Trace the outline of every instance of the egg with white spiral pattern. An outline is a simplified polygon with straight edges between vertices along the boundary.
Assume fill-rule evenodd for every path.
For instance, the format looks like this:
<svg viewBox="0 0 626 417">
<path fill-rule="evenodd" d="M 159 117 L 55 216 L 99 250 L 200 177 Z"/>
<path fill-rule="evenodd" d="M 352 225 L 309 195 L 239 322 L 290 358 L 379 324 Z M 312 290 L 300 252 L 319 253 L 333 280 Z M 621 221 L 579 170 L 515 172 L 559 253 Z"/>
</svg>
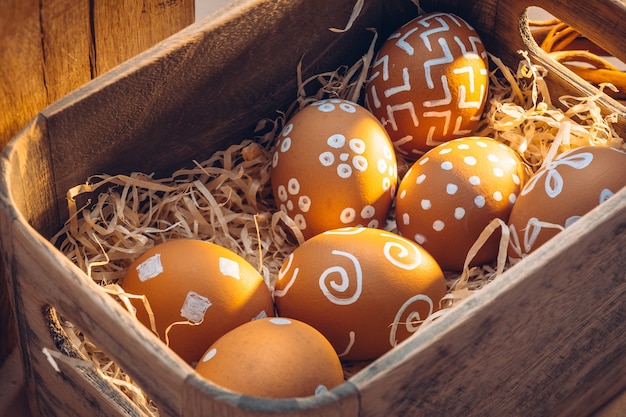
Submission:
<svg viewBox="0 0 626 417">
<path fill-rule="evenodd" d="M 331 230 L 317 235 L 306 241 L 291 253 L 280 269 L 275 286 L 275 302 L 279 315 L 297 319 L 316 327 L 331 343 L 343 360 L 371 360 L 383 354 L 410 336 L 418 329 L 421 322 L 439 309 L 441 300 L 447 290 L 443 272 L 435 260 L 423 248 L 412 241 L 396 234 L 379 229 L 359 227 L 351 227 Z"/>
</svg>

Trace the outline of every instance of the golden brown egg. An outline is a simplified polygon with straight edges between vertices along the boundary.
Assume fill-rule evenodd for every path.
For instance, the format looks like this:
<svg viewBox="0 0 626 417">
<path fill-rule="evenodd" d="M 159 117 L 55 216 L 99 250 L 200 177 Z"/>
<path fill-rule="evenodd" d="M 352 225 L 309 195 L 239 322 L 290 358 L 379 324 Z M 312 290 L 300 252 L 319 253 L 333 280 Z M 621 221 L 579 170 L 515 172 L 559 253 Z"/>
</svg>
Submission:
<svg viewBox="0 0 626 417">
<path fill-rule="evenodd" d="M 626 153 L 612 148 L 601 146 L 584 146 L 563 153 L 535 172 L 522 191 L 512 210 L 509 221 L 510 234 L 509 259 L 514 263 L 533 251 L 595 207 L 602 203 L 626 185 Z"/>
<path fill-rule="evenodd" d="M 488 84 L 488 63 L 484 46 L 477 32 L 464 19 L 449 13 L 428 13 L 412 20 L 393 33 L 382 46 L 372 63 L 366 90 L 366 105 L 382 122 L 389 134 L 399 154 L 413 160 L 439 143 L 452 139 L 469 135 L 481 116 L 486 101 Z"/>
<path fill-rule="evenodd" d="M 327 231 L 308 240 L 292 252 L 281 268 L 276 283 L 275 298 L 278 314 L 301 320 L 313 326 L 328 338 L 342 359 L 351 360 L 366 360 L 378 357 L 415 332 L 421 322 L 438 309 L 440 301 L 447 291 L 442 269 L 425 250 L 414 242 L 393 233 L 378 229 L 358 227 L 350 227 Z"/>
<path fill-rule="evenodd" d="M 227 333 L 210 346 L 196 366 L 196 371 L 202 376 L 223 387 L 246 395 L 275 398 L 304 397 L 322 393 L 344 383 L 343 369 L 335 351 L 326 338 L 318 331 L 306 323 L 291 318 L 275 317 L 255 320 L 242 325 Z"/>
<path fill-rule="evenodd" d="M 339 227 L 362 225 L 369 227 L 384 227 L 397 185 L 397 166 L 394 150 L 387 134 L 376 118 L 364 108 L 347 100 L 330 99 L 316 102 L 302 109 L 288 121 L 277 140 L 272 162 L 271 181 L 276 205 L 295 221 L 306 239 L 324 231 Z"/>
<path fill-rule="evenodd" d="M 160 338 L 166 341 L 166 329 L 175 322 L 187 322 L 195 325 L 183 324 L 172 326 L 168 334 L 169 346 L 189 364 L 198 360 L 207 347 L 225 333 L 237 326 L 258 317 L 274 316 L 273 300 L 270 291 L 259 272 L 243 258 L 230 250 L 213 243 L 191 239 L 175 239 L 157 245 L 147 250 L 134 261 L 127 271 L 121 285 L 126 293 L 146 296 L 153 313 L 157 331 Z M 145 307 L 139 300 L 133 300 L 138 319 L 150 329 L 150 319 Z"/>
<path fill-rule="evenodd" d="M 493 139 L 481 137 L 468 137 L 448 141 L 430 150 L 413 164 L 400 183 L 396 204 L 396 215 L 397 227 L 400 234 L 419 243 L 435 258 L 444 270 L 458 271 L 462 269 L 470 248 L 493 219 L 499 218 L 506 224 L 514 204 L 528 175 L 528 171 L 517 153 L 507 146 Z M 500 233 L 495 233 L 474 257 L 471 265 L 478 265 L 490 262 L 497 257 Z"/>
</svg>

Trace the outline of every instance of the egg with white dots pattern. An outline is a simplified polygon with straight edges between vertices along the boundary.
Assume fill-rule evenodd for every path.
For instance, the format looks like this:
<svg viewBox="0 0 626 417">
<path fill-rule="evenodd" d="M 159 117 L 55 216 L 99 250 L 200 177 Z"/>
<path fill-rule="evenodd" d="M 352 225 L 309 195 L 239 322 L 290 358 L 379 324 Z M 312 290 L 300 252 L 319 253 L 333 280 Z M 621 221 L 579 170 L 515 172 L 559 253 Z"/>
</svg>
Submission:
<svg viewBox="0 0 626 417">
<path fill-rule="evenodd" d="M 448 141 L 430 150 L 415 162 L 403 178 L 399 186 L 396 204 L 396 215 L 397 227 L 400 234 L 419 243 L 436 259 L 444 270 L 457 271 L 462 269 L 471 248 L 484 230 L 496 217 L 506 224 L 514 204 L 529 175 L 529 170 L 520 157 L 512 148 L 496 140 L 485 137 L 468 137 Z M 500 232 L 499 228 L 474 256 L 470 265 L 480 265 L 493 261 L 498 253 Z"/>
<path fill-rule="evenodd" d="M 294 221 L 306 239 L 326 230 L 342 227 L 362 225 L 375 228 L 384 226 L 397 188 L 397 162 L 393 146 L 384 128 L 368 110 L 357 104 L 343 99 L 329 99 L 315 102 L 298 111 L 285 125 L 277 139 L 272 157 L 271 180 L 274 199 L 278 208 L 288 214 Z"/>
<path fill-rule="evenodd" d="M 460 17 L 449 13 L 434 12 L 419 16 L 399 28 L 387 38 L 372 63 L 365 92 L 366 106 L 385 126 L 399 154 L 413 160 L 441 142 L 460 137 L 468 136 L 479 120 L 486 102 L 488 86 L 488 66 L 486 50 L 478 34 L 470 24 Z"/>
<path fill-rule="evenodd" d="M 307 323 L 319 330 L 335 348 L 339 357 L 345 360 L 368 360 L 375 359 L 412 335 L 419 328 L 420 323 L 440 308 L 440 302 L 446 292 L 446 284 L 442 270 L 433 258 L 418 244 L 394 233 L 379 229 L 359 227 L 350 227 L 326 231 L 311 238 L 294 250 L 283 264 L 276 279 L 274 295 L 278 315 L 292 317 Z"/>
<path fill-rule="evenodd" d="M 208 348 L 196 366 L 196 371 L 203 377 L 222 387 L 241 394 L 269 398 L 305 397 L 322 394 L 344 382 L 344 374 L 340 360 L 328 340 L 319 331 L 305 323 L 291 318 L 273 317 L 255 320 L 241 325 L 222 336 Z"/>
</svg>

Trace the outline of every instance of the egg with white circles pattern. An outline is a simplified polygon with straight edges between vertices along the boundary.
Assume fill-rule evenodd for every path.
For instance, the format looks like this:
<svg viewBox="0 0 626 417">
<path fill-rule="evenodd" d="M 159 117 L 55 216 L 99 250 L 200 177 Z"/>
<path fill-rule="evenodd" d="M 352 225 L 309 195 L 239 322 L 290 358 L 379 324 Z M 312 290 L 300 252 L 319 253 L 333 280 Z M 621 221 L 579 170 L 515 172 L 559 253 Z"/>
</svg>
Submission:
<svg viewBox="0 0 626 417">
<path fill-rule="evenodd" d="M 399 154 L 408 159 L 415 160 L 424 153 L 441 142 L 470 135 L 479 120 L 487 100 L 488 82 L 488 64 L 486 50 L 478 34 L 470 24 L 460 17 L 450 13 L 434 12 L 419 16 L 394 31 L 383 44 L 372 63 L 365 91 L 366 106 L 385 126 Z"/>
<path fill-rule="evenodd" d="M 332 344 L 340 357 L 345 360 L 370 360 L 378 357 L 412 335 L 419 327 L 420 323 L 440 308 L 440 302 L 446 293 L 446 284 L 442 270 L 434 259 L 420 245 L 394 233 L 379 229 L 360 227 L 350 227 L 326 231 L 311 238 L 294 250 L 283 264 L 276 280 L 274 296 L 278 315 L 295 318 L 311 325 L 320 331 Z"/>
<path fill-rule="evenodd" d="M 354 226 L 381 227 L 385 225 L 397 186 L 397 164 L 395 152 L 388 135 L 378 120 L 365 108 L 355 103 L 340 99 L 329 99 L 315 102 L 303 108 L 287 121 L 276 141 L 272 157 L 271 170 L 271 184 L 276 205 L 293 220 L 306 239 L 324 231 L 340 227 Z"/>
<path fill-rule="evenodd" d="M 582 216 L 611 197 L 626 185 L 626 152 L 606 146 L 583 146 L 563 152 L 537 170 L 527 182 L 514 206 L 509 219 L 510 237 L 508 254 L 511 263 L 515 263 L 541 246 L 560 232 L 574 223 Z"/>
<path fill-rule="evenodd" d="M 452 140 L 439 145 L 420 157 L 410 168 L 401 181 L 396 202 L 396 217 L 398 233 L 419 243 L 436 259 L 444 270 L 457 271 L 462 270 L 470 249 L 493 219 L 498 218 L 506 224 L 514 204 L 529 175 L 529 170 L 517 153 L 507 145 L 488 137 L 466 137 Z M 500 232 L 499 228 L 474 256 L 470 265 L 480 265 L 493 261 L 498 253 Z"/>
</svg>

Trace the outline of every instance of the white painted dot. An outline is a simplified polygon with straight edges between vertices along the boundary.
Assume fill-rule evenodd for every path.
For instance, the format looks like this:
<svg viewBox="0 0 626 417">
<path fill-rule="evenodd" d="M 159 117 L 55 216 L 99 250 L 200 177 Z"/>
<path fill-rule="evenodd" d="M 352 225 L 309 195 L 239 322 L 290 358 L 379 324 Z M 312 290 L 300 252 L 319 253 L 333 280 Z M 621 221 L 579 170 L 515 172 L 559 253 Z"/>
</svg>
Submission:
<svg viewBox="0 0 626 417">
<path fill-rule="evenodd" d="M 497 167 L 493 169 L 493 173 L 495 176 L 500 178 L 504 176 L 504 172 L 501 168 Z"/>
<path fill-rule="evenodd" d="M 453 150 L 450 148 L 444 148 L 439 151 L 440 156 L 441 155 L 444 155 L 449 153 Z"/>
<path fill-rule="evenodd" d="M 294 207 L 293 201 L 292 200 L 288 200 L 290 201 L 287 201 L 286 206 L 288 210 L 289 211 L 293 211 Z"/>
<path fill-rule="evenodd" d="M 288 198 L 288 194 L 285 186 L 283 185 L 279 185 L 277 190 L 278 196 L 280 201 L 283 202 L 287 201 Z"/>
<path fill-rule="evenodd" d="M 481 141 L 477 141 L 476 144 L 478 146 L 485 148 L 488 146 L 487 144 Z"/>
<path fill-rule="evenodd" d="M 469 183 L 476 186 L 476 185 L 480 185 L 481 182 L 480 177 L 476 176 L 470 176 L 469 179 Z"/>
<path fill-rule="evenodd" d="M 283 128 L 282 133 L 283 136 L 288 136 L 291 132 L 292 131 L 294 126 L 293 123 L 289 123 Z"/>
<path fill-rule="evenodd" d="M 426 242 L 426 238 L 424 235 L 420 234 L 415 234 L 414 237 L 415 242 L 416 242 L 421 245 L 422 245 Z"/>
<path fill-rule="evenodd" d="M 453 169 L 453 164 L 449 161 L 445 161 L 441 164 L 441 168 L 444 170 L 449 171 Z"/>
<path fill-rule="evenodd" d="M 367 219 L 372 218 L 375 214 L 376 211 L 374 207 L 370 205 L 367 205 L 362 209 L 360 214 L 363 219 Z"/>
<path fill-rule="evenodd" d="M 337 149 L 342 148 L 345 144 L 346 140 L 344 135 L 340 134 L 332 134 L 327 140 L 327 144 L 331 147 Z"/>
<path fill-rule="evenodd" d="M 300 189 L 300 185 L 298 180 L 295 178 L 291 178 L 288 182 L 287 191 L 288 189 L 289 194 L 295 195 L 299 193 Z"/>
<path fill-rule="evenodd" d="M 347 153 L 341 153 L 339 156 L 339 158 L 340 160 L 345 162 L 346 161 L 349 159 L 349 154 Z"/>
<path fill-rule="evenodd" d="M 270 319 L 269 318 L 269 322 L 276 325 L 288 325 L 292 323 L 292 321 L 286 318 L 278 317 L 274 317 Z"/>
<path fill-rule="evenodd" d="M 342 163 L 337 166 L 337 173 L 339 177 L 344 178 L 349 178 L 352 174 L 352 169 L 349 164 Z"/>
<path fill-rule="evenodd" d="M 481 208 L 485 206 L 485 201 L 486 203 L 484 196 L 480 195 L 474 198 L 474 205 L 475 203 L 476 207 Z"/>
<path fill-rule="evenodd" d="M 454 195 L 458 190 L 458 186 L 456 184 L 450 183 L 446 185 L 446 193 L 450 195 Z"/>
<path fill-rule="evenodd" d="M 383 156 L 388 159 L 393 159 L 394 155 L 390 147 L 386 146 L 383 149 Z"/>
<path fill-rule="evenodd" d="M 391 187 L 391 182 L 390 178 L 386 177 L 384 177 L 382 181 L 382 189 L 385 191 L 389 190 Z"/>
<path fill-rule="evenodd" d="M 368 162 L 366 158 L 365 157 L 361 155 L 356 155 L 358 156 L 353 157 L 352 162 L 353 165 L 356 170 L 362 172 L 366 171 L 368 166 Z"/>
<path fill-rule="evenodd" d="M 399 197 L 400 199 L 404 199 L 406 195 L 406 190 L 404 189 L 400 192 Z"/>
<path fill-rule="evenodd" d="M 303 196 L 305 195 L 299 197 L 298 202 L 298 206 L 301 212 L 308 212 L 311 206 L 311 199 L 307 196 Z"/>
<path fill-rule="evenodd" d="M 427 199 L 422 199 L 424 200 L 421 200 L 420 204 L 423 210 L 427 210 L 431 208 L 432 206 L 432 205 L 431 201 Z"/>
<path fill-rule="evenodd" d="M 293 219 L 296 224 L 300 230 L 304 230 L 308 227 L 307 226 L 306 220 L 302 214 L 296 214 Z"/>
<path fill-rule="evenodd" d="M 387 170 L 389 168 L 387 162 L 383 159 L 382 158 L 377 161 L 377 168 L 379 173 L 384 174 Z"/>
<path fill-rule="evenodd" d="M 354 138 L 349 141 L 349 146 L 352 151 L 358 154 L 363 154 L 366 148 L 365 142 L 362 139 Z"/>
<path fill-rule="evenodd" d="M 502 193 L 499 191 L 495 191 L 493 194 L 493 196 L 494 200 L 498 201 L 502 201 L 503 197 Z"/>
<path fill-rule="evenodd" d="M 513 158 L 512 157 L 507 159 L 508 163 L 513 166 L 517 165 L 517 161 Z"/>
<path fill-rule="evenodd" d="M 456 147 L 461 150 L 466 150 L 470 148 L 471 147 L 467 144 L 460 144 Z"/>
<path fill-rule="evenodd" d="M 355 209 L 351 208 L 348 207 L 348 208 L 343 209 L 340 215 L 340 221 L 345 224 L 350 223 L 354 221 L 356 217 L 356 213 Z"/>
<path fill-rule="evenodd" d="M 487 157 L 488 160 L 492 162 L 498 162 L 499 160 L 498 156 L 493 154 L 488 154 Z"/>
<path fill-rule="evenodd" d="M 280 148 L 281 152 L 286 152 L 290 149 L 292 142 L 291 138 L 290 137 L 286 137 L 281 141 Z"/>
<path fill-rule="evenodd" d="M 465 209 L 461 207 L 457 207 L 454 211 L 454 217 L 458 220 L 462 219 L 465 215 Z"/>
<path fill-rule="evenodd" d="M 316 396 L 328 392 L 328 391 L 327 387 L 321 384 L 315 388 L 315 392 L 314 393 Z"/>
<path fill-rule="evenodd" d="M 444 229 L 445 225 L 445 224 L 443 221 L 439 220 L 435 220 L 433 223 L 433 229 L 436 231 L 441 231 Z"/>
<path fill-rule="evenodd" d="M 423 158 L 419 159 L 419 165 L 423 165 L 427 163 L 429 161 L 429 157 L 421 157 Z"/>
<path fill-rule="evenodd" d="M 517 197 L 515 193 L 511 193 L 513 194 L 510 194 L 508 200 L 510 204 L 514 204 L 516 201 Z"/>
<path fill-rule="evenodd" d="M 335 106 L 331 103 L 325 102 L 318 106 L 318 110 L 322 111 L 323 112 L 331 112 L 335 110 Z"/>
<path fill-rule="evenodd" d="M 426 175 L 424 174 L 420 174 L 416 179 L 416 184 L 422 184 L 426 178 Z"/>
<path fill-rule="evenodd" d="M 352 104 L 344 102 L 339 105 L 339 107 L 344 111 L 350 113 L 354 113 L 356 112 L 356 108 Z"/>
<path fill-rule="evenodd" d="M 520 177 L 516 174 L 512 174 L 512 179 L 515 185 L 520 185 L 521 181 Z"/>
<path fill-rule="evenodd" d="M 274 152 L 272 159 L 272 167 L 275 168 L 277 166 L 279 158 L 279 152 Z"/>
<path fill-rule="evenodd" d="M 319 159 L 320 163 L 324 166 L 331 166 L 334 162 L 334 158 L 335 160 L 333 153 L 329 151 L 327 151 L 320 154 Z"/>
<path fill-rule="evenodd" d="M 379 223 L 377 219 L 373 219 L 368 223 L 367 227 L 372 228 L 377 228 L 379 227 Z"/>
<path fill-rule="evenodd" d="M 206 362 L 210 360 L 214 357 L 215 357 L 217 353 L 217 349 L 216 348 L 212 348 L 206 352 L 202 359 L 202 362 Z"/>
<path fill-rule="evenodd" d="M 466 156 L 464 159 L 464 161 L 467 165 L 474 166 L 476 165 L 477 161 L 475 157 L 471 156 Z"/>
<path fill-rule="evenodd" d="M 408 225 L 410 221 L 410 217 L 408 213 L 404 213 L 402 216 L 402 221 L 404 225 Z"/>
</svg>

